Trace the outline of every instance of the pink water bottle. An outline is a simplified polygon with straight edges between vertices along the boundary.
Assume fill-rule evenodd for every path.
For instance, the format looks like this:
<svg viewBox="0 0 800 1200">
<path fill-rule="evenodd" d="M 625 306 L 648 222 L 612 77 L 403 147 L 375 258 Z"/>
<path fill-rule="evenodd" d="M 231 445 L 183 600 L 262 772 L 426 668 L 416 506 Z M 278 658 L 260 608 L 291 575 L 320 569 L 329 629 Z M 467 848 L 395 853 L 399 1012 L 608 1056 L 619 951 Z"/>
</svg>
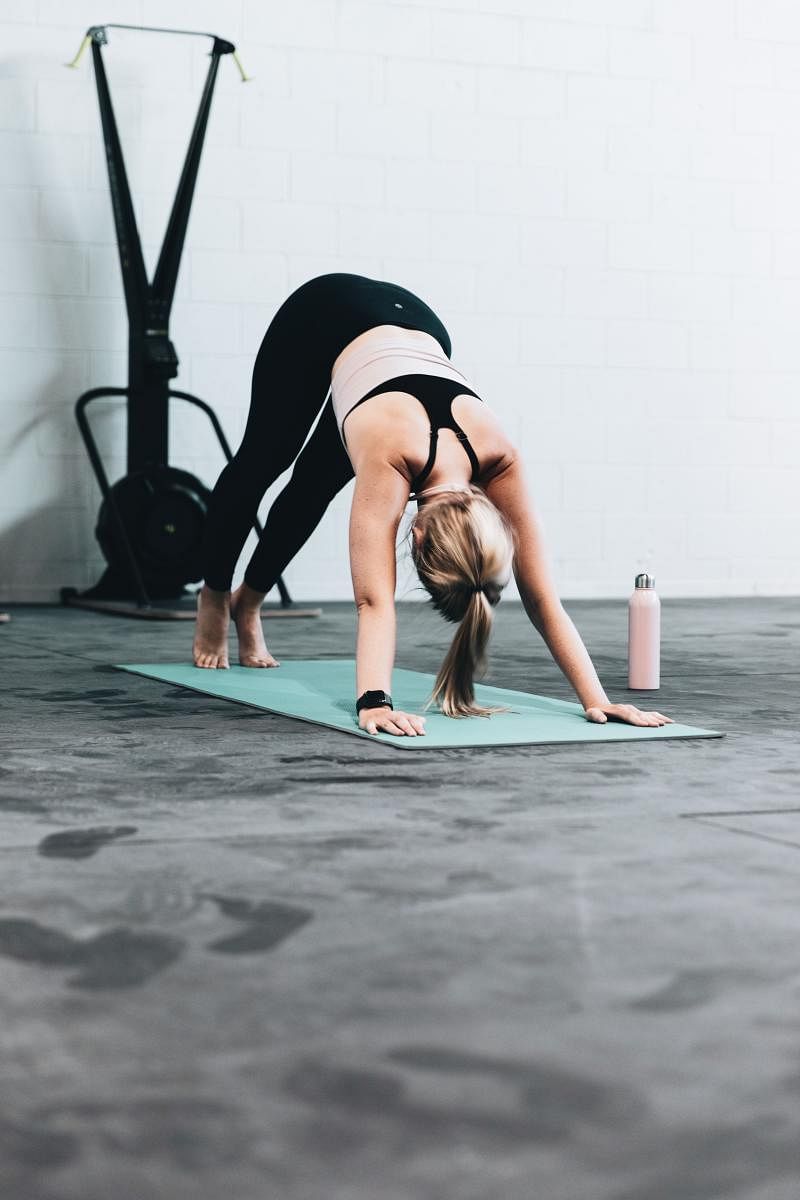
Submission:
<svg viewBox="0 0 800 1200">
<path fill-rule="evenodd" d="M 635 576 L 635 590 L 629 601 L 628 626 L 628 688 L 636 690 L 654 690 L 660 687 L 660 601 L 655 589 L 655 578 L 647 573 L 640 573 Z"/>
</svg>

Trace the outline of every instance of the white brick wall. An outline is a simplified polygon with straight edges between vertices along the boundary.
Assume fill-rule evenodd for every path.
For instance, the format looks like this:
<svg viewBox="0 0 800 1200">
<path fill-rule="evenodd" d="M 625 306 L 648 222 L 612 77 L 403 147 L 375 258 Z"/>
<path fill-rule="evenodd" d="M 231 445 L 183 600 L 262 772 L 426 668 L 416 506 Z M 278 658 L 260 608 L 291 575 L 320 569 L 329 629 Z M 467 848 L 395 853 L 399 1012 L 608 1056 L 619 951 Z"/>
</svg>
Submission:
<svg viewBox="0 0 800 1200">
<path fill-rule="evenodd" d="M 628 596 L 636 570 L 652 569 L 664 596 L 797 593 L 800 588 L 800 153 L 800 6 L 790 0 L 229 0 L 108 0 L 102 16 L 119 22 L 213 29 L 237 42 L 252 81 L 242 87 L 230 60 L 221 67 L 173 314 L 181 385 L 214 402 L 234 445 L 246 422 L 252 361 L 267 322 L 290 288 L 325 270 L 349 270 L 391 278 L 419 292 L 439 311 L 452 333 L 455 358 L 496 411 L 527 462 L 562 596 Z M 0 11 L 5 66 L 0 93 L 0 599 L 54 600 L 62 584 L 89 585 L 103 568 L 93 532 L 99 497 L 73 420 L 73 400 L 88 386 L 124 383 L 126 328 L 91 64 L 63 70 L 97 11 L 89 0 L 15 2 Z M 148 263 L 157 253 L 207 63 L 199 42 L 112 31 L 106 58 Z M 286 576 L 298 598 L 349 597 L 346 533 L 350 490 L 344 490 Z M 213 484 L 222 457 L 202 416 L 176 403 L 173 426 L 174 460 Z M 124 470 L 123 414 L 110 403 L 96 411 L 96 432 L 115 478 Z M 403 557 L 398 592 L 417 595 Z"/>
</svg>

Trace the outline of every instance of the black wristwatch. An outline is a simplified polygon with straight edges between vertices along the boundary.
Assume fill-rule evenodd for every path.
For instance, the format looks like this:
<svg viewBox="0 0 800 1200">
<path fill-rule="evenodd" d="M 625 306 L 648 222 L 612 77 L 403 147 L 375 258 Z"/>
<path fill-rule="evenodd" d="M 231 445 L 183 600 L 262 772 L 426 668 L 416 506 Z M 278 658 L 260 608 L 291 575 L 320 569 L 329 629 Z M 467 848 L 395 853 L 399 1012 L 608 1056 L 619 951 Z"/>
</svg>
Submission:
<svg viewBox="0 0 800 1200">
<path fill-rule="evenodd" d="M 387 707 L 393 710 L 393 704 L 391 696 L 387 692 L 380 690 L 367 690 L 356 700 L 356 710 L 358 714 L 363 709 L 368 709 L 380 707 Z"/>
</svg>

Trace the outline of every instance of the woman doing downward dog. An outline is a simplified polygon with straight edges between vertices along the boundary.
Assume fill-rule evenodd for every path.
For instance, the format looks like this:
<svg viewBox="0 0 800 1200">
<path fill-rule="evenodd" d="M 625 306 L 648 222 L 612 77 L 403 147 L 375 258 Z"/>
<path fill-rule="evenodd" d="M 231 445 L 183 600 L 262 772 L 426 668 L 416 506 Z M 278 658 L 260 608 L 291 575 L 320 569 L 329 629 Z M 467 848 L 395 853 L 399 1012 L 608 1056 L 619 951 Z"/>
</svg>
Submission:
<svg viewBox="0 0 800 1200">
<path fill-rule="evenodd" d="M 316 527 L 332 499 L 355 474 L 349 536 L 351 573 L 358 613 L 356 707 L 360 728 L 403 736 L 423 735 L 425 718 L 393 709 L 390 692 L 395 646 L 396 535 L 409 498 L 417 501 L 410 552 L 421 582 L 444 619 L 458 624 L 454 639 L 437 677 L 432 697 L 448 717 L 490 713 L 474 699 L 474 678 L 483 668 L 495 605 L 513 572 L 527 613 L 577 694 L 590 721 L 618 720 L 637 725 L 663 725 L 670 717 L 609 701 L 581 638 L 557 596 L 547 560 L 542 531 L 528 491 L 519 455 L 497 420 L 452 362 L 450 337 L 440 319 L 424 301 L 399 285 L 352 274 L 332 273 L 309 280 L 290 295 L 270 323 L 255 361 L 250 409 L 241 447 L 221 474 L 212 496 L 205 530 L 204 571 L 193 652 L 196 667 L 227 668 L 229 621 L 236 622 L 240 664 L 260 669 L 279 666 L 264 642 L 260 616 L 261 602 Z M 263 534 L 247 566 L 242 584 L 231 594 L 233 572 L 263 495 L 276 478 L 294 463 L 291 478 L 270 508 Z"/>
</svg>

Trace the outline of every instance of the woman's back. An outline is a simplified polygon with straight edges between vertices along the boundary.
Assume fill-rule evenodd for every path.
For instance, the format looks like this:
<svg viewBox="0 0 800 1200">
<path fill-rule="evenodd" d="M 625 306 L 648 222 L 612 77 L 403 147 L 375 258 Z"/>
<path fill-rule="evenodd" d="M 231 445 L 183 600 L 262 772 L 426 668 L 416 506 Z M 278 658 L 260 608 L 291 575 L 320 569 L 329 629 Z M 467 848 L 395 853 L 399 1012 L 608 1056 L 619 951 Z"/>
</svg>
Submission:
<svg viewBox="0 0 800 1200">
<path fill-rule="evenodd" d="M 428 467 L 424 487 L 438 487 L 443 482 L 486 482 L 512 448 L 495 415 L 469 387 L 465 377 L 449 360 L 437 339 L 426 332 L 382 324 L 354 338 L 336 358 L 332 373 L 332 400 L 341 434 L 356 473 L 360 464 L 379 454 L 414 481 Z M 421 376 L 436 378 L 446 383 L 448 418 L 435 420 L 431 406 L 413 385 L 425 383 Z M 380 394 L 370 395 L 374 384 L 397 379 L 391 390 L 380 389 Z M 409 389 L 404 391 L 404 375 Z"/>
</svg>

